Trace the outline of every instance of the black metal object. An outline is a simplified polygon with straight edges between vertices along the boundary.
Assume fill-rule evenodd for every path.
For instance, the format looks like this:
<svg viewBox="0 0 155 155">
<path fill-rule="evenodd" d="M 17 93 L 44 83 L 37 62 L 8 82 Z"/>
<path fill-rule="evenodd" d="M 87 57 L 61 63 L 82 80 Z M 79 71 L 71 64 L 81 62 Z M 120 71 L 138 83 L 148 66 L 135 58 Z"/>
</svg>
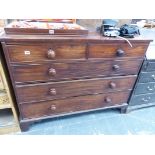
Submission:
<svg viewBox="0 0 155 155">
<path fill-rule="evenodd" d="M 134 25 L 129 25 L 125 24 L 123 25 L 119 28 L 117 27 L 118 23 L 119 20 L 113 19 L 105 19 L 102 21 L 102 25 L 101 26 L 97 28 L 97 31 L 101 33 L 102 35 L 107 36 L 116 37 L 118 36 L 130 38 L 134 38 L 135 35 L 140 35 L 140 32 L 138 26 Z"/>
<path fill-rule="evenodd" d="M 129 25 L 125 24 L 121 26 L 120 29 L 120 36 L 127 37 L 134 37 L 136 35 L 140 35 L 140 32 L 138 26 L 134 25 Z"/>
</svg>

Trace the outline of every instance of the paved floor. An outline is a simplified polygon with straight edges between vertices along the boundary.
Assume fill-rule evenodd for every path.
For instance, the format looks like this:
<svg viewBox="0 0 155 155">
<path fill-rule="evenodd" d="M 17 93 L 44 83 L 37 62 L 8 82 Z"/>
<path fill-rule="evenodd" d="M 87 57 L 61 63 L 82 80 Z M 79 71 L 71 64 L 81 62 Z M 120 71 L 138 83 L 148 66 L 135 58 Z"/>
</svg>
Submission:
<svg viewBox="0 0 155 155">
<path fill-rule="evenodd" d="M 144 135 L 155 134 L 155 107 L 151 107 L 149 108 L 145 108 L 130 112 L 131 113 L 125 114 L 121 114 L 119 110 L 118 109 L 106 110 L 82 114 L 74 115 L 71 116 L 45 120 L 41 122 L 33 124 L 29 129 L 27 132 L 17 133 L 15 134 L 18 135 Z"/>
</svg>

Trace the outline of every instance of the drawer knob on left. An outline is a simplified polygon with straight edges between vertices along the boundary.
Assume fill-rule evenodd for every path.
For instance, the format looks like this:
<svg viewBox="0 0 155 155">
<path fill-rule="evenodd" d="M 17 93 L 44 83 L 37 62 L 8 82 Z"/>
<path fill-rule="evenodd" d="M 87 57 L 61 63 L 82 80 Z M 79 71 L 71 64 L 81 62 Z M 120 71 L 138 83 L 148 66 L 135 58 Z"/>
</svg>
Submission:
<svg viewBox="0 0 155 155">
<path fill-rule="evenodd" d="M 117 56 L 120 57 L 124 56 L 125 52 L 123 50 L 119 49 L 118 49 L 116 53 Z"/>
<path fill-rule="evenodd" d="M 110 88 L 114 89 L 115 87 L 116 89 L 116 83 L 112 82 L 109 83 Z"/>
<path fill-rule="evenodd" d="M 56 52 L 51 49 L 49 49 L 47 53 L 47 57 L 50 59 L 51 59 L 55 58 L 56 54 L 54 53 Z"/>
<path fill-rule="evenodd" d="M 111 98 L 107 97 L 105 97 L 105 102 L 107 103 L 111 103 L 112 102 Z"/>
<path fill-rule="evenodd" d="M 51 105 L 50 109 L 51 107 L 51 110 L 56 110 L 56 106 L 55 105 Z"/>
<path fill-rule="evenodd" d="M 113 65 L 113 67 L 112 67 L 114 71 L 115 71 L 119 70 L 120 66 L 118 65 Z"/>
<path fill-rule="evenodd" d="M 56 70 L 52 68 L 50 68 L 49 71 L 49 75 L 55 76 L 56 74 Z"/>
<path fill-rule="evenodd" d="M 50 88 L 50 94 L 52 95 L 56 95 L 56 89 L 52 88 L 51 90 Z"/>
</svg>

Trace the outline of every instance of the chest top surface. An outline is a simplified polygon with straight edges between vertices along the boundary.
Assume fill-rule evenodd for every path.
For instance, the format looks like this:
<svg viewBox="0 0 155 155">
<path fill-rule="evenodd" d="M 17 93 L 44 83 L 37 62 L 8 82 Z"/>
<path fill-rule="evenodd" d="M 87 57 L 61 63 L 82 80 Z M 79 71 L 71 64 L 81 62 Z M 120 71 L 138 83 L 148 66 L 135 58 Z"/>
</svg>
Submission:
<svg viewBox="0 0 155 155">
<path fill-rule="evenodd" d="M 88 35 L 81 35 L 77 36 L 71 35 L 73 36 L 61 35 L 62 36 L 58 35 L 57 36 L 51 35 L 15 35 L 5 34 L 5 32 L 1 34 L 0 39 L 1 42 L 11 43 L 14 42 L 18 43 L 25 42 L 60 42 L 68 42 L 72 43 L 77 42 L 83 43 L 81 42 L 87 43 L 85 42 L 92 43 L 123 43 L 127 42 L 127 41 L 121 38 L 117 37 L 106 37 L 102 36 L 99 34 L 95 32 L 89 32 Z M 134 38 L 129 38 L 128 40 L 132 43 L 148 43 L 152 41 L 151 39 L 146 38 L 141 35 Z"/>
</svg>

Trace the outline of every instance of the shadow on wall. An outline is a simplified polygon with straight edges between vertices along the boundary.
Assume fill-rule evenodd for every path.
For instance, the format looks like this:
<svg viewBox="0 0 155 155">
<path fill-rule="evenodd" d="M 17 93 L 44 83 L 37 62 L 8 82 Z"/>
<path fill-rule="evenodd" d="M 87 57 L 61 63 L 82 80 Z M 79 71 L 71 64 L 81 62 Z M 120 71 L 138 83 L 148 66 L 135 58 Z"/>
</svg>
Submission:
<svg viewBox="0 0 155 155">
<path fill-rule="evenodd" d="M 95 29 L 99 26 L 101 26 L 102 22 L 103 19 L 77 19 L 77 23 L 82 26 L 88 29 L 94 31 L 92 30 L 97 30 Z M 124 24 L 130 24 L 132 20 L 133 19 L 119 19 L 118 27 L 119 27 Z"/>
</svg>

